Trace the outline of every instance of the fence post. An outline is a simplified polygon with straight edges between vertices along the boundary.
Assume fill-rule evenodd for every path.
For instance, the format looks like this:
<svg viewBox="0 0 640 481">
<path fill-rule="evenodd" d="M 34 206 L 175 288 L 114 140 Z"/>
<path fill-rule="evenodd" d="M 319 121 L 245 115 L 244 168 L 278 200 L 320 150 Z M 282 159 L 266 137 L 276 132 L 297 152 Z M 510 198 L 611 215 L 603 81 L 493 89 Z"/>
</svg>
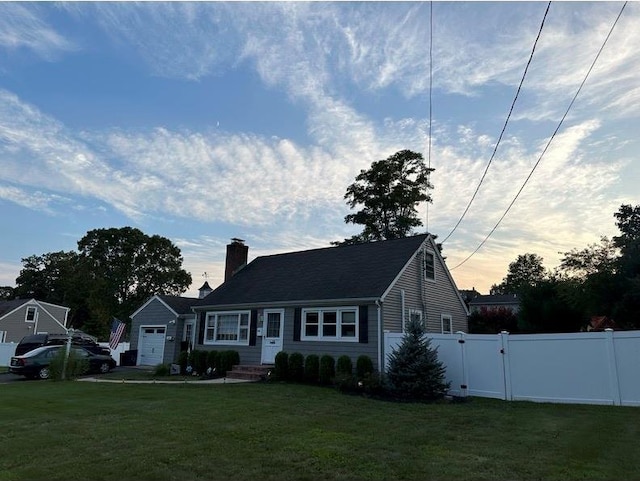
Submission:
<svg viewBox="0 0 640 481">
<path fill-rule="evenodd" d="M 461 362 L 462 370 L 462 383 L 460 386 L 460 391 L 461 397 L 468 397 L 468 373 L 466 357 L 466 344 L 465 333 L 461 331 L 458 331 L 455 333 L 459 335 L 458 343 L 460 347 Z"/>
<path fill-rule="evenodd" d="M 512 401 L 512 390 L 510 373 L 509 346 L 509 331 L 504 330 L 499 333 L 500 347 L 500 354 L 502 361 L 502 372 L 503 386 L 504 400 Z"/>
<path fill-rule="evenodd" d="M 605 328 L 605 337 L 607 345 L 608 362 L 610 383 L 610 390 L 612 399 L 614 405 L 621 405 L 621 397 L 619 383 L 614 340 L 614 331 L 609 328 Z"/>
</svg>

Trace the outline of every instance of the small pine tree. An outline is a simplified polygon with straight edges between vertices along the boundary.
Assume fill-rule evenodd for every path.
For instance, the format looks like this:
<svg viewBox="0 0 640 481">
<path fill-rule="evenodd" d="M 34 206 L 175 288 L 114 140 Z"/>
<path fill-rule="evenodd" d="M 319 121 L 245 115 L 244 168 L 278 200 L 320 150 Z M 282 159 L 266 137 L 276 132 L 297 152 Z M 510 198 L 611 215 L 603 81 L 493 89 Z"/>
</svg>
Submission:
<svg viewBox="0 0 640 481">
<path fill-rule="evenodd" d="M 388 379 L 395 393 L 402 398 L 420 400 L 435 400 L 443 397 L 449 387 L 449 383 L 445 382 L 445 367 L 437 358 L 437 348 L 431 348 L 429 339 L 425 338 L 425 330 L 422 322 L 414 319 L 407 324 L 406 333 L 399 347 L 393 350 L 389 357 Z"/>
</svg>

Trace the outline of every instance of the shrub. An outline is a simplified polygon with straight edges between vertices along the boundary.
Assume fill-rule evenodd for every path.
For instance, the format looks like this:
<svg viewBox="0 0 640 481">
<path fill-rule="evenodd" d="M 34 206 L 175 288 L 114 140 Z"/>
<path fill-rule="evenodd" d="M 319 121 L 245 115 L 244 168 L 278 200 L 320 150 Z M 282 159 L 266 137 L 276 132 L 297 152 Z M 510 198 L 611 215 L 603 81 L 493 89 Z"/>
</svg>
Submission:
<svg viewBox="0 0 640 481">
<path fill-rule="evenodd" d="M 210 368 L 213 371 L 216 367 L 217 369 L 217 358 L 218 352 L 214 350 L 210 351 L 208 351 L 206 360 L 207 370 Z"/>
<path fill-rule="evenodd" d="M 330 384 L 335 376 L 335 361 L 333 357 L 329 355 L 323 355 L 320 359 L 319 378 L 321 384 Z"/>
<path fill-rule="evenodd" d="M 350 357 L 346 355 L 342 355 L 337 359 L 336 366 L 336 375 L 339 375 L 343 377 L 347 376 L 351 378 L 353 370 L 353 365 Z"/>
<path fill-rule="evenodd" d="M 199 375 L 205 375 L 207 368 L 207 362 L 208 352 L 203 350 L 198 350 L 195 358 L 195 363 L 194 367 Z"/>
<path fill-rule="evenodd" d="M 166 364 L 159 364 L 155 366 L 154 371 L 154 375 L 157 376 L 168 376 L 170 373 L 170 366 Z"/>
<path fill-rule="evenodd" d="M 234 365 L 238 365 L 240 362 L 240 357 L 238 352 L 234 350 L 228 350 L 226 351 L 220 351 L 217 356 L 217 369 L 220 375 L 224 376 L 232 369 Z"/>
<path fill-rule="evenodd" d="M 357 358 L 356 367 L 356 375 L 359 380 L 364 380 L 365 376 L 370 375 L 374 372 L 373 363 L 370 357 L 366 355 L 362 355 Z"/>
<path fill-rule="evenodd" d="M 177 362 L 180 366 L 180 371 L 182 375 L 186 374 L 187 367 L 188 363 L 189 354 L 187 351 L 183 351 L 179 354 Z"/>
<path fill-rule="evenodd" d="M 63 368 L 67 367 L 64 371 L 64 379 L 69 380 L 75 379 L 84 373 L 88 371 L 89 367 L 87 360 L 79 357 L 72 348 L 70 351 L 68 359 L 66 361 L 66 365 L 65 367 L 66 348 L 64 345 L 62 348 L 58 349 L 49 366 L 49 378 L 56 380 L 63 380 Z"/>
<path fill-rule="evenodd" d="M 442 363 L 437 359 L 437 349 L 431 348 L 429 339 L 424 336 L 425 332 L 423 324 L 416 320 L 411 320 L 407 325 L 407 330 L 399 347 L 393 350 L 389 357 L 389 368 L 387 374 L 393 393 L 401 398 L 421 400 L 434 400 L 444 396 L 450 384 L 445 382 L 445 369 Z"/>
<path fill-rule="evenodd" d="M 288 379 L 293 382 L 302 382 L 304 379 L 305 370 L 304 369 L 304 356 L 298 352 L 294 352 L 289 356 L 288 363 Z"/>
<path fill-rule="evenodd" d="M 312 354 L 305 357 L 304 368 L 304 375 L 305 381 L 312 383 L 317 383 L 319 380 L 319 358 L 316 354 Z"/>
<path fill-rule="evenodd" d="M 279 381 L 283 381 L 287 380 L 288 376 L 288 355 L 285 351 L 281 351 L 276 354 L 275 358 L 274 375 L 274 379 Z"/>
</svg>

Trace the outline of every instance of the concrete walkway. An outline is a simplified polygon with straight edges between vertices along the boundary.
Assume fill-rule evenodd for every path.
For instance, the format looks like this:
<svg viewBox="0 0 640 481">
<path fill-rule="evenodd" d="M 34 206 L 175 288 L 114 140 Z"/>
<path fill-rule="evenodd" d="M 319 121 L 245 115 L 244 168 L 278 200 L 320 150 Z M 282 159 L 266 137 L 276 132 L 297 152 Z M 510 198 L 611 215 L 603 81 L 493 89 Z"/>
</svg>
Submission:
<svg viewBox="0 0 640 481">
<path fill-rule="evenodd" d="M 198 384 L 196 385 L 205 384 L 231 384 L 253 382 L 248 380 L 225 378 L 209 379 L 205 380 L 195 379 L 192 380 L 187 378 L 179 380 L 132 380 L 123 379 L 119 380 L 115 379 L 103 379 L 92 377 L 86 377 L 78 379 L 76 381 L 89 382 L 112 383 L 123 384 Z"/>
</svg>

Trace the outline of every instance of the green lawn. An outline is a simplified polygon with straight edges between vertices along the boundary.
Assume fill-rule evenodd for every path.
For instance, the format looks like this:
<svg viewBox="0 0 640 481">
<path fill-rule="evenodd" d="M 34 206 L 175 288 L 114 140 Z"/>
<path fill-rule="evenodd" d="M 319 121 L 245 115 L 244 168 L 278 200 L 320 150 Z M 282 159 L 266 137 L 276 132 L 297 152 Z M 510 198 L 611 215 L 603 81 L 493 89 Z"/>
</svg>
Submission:
<svg viewBox="0 0 640 481">
<path fill-rule="evenodd" d="M 271 384 L 200 385 L 189 384 L 149 385 L 70 382 L 21 381 L 0 386 L 0 480 L 216 480 L 246 480 L 457 479 L 640 479 L 640 408 L 540 404 L 479 399 L 453 404 L 399 404 L 339 394 L 333 389 L 299 385 Z"/>
</svg>

